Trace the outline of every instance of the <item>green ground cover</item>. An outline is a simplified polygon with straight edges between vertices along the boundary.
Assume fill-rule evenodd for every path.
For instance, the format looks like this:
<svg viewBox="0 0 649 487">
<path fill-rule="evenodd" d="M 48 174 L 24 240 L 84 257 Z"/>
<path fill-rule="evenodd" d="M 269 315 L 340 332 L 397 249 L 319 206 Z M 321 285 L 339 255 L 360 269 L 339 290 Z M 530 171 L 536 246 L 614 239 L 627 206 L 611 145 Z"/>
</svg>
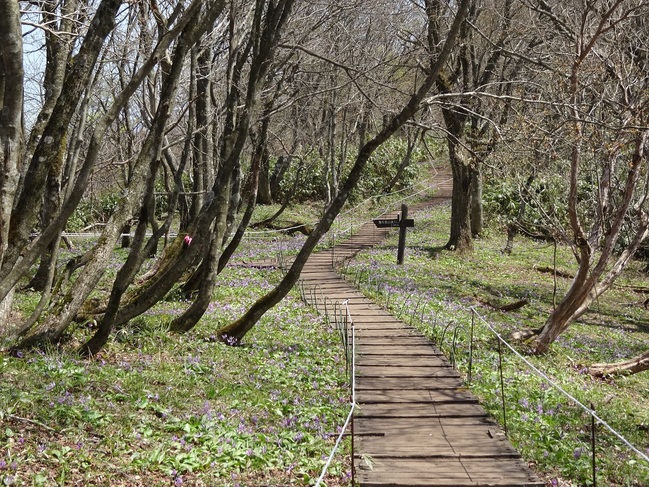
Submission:
<svg viewBox="0 0 649 487">
<path fill-rule="evenodd" d="M 26 352 L 20 357 L 0 355 L 0 485 L 204 486 L 309 485 L 318 477 L 349 410 L 344 354 L 338 333 L 300 302 L 296 293 L 278 306 L 247 336 L 243 347 L 226 347 L 213 335 L 218 328 L 237 315 L 279 277 L 279 272 L 235 267 L 225 270 L 210 310 L 194 332 L 180 336 L 167 333 L 168 322 L 187 304 L 169 299 L 121 330 L 102 353 L 92 361 L 78 360 L 70 350 L 89 330 L 76 329 L 62 349 L 44 353 Z M 350 474 L 345 448 L 337 455 L 326 485 L 338 485 L 347 481 Z"/>
<path fill-rule="evenodd" d="M 474 254 L 463 255 L 441 249 L 447 240 L 449 209 L 447 205 L 415 214 L 416 225 L 408 235 L 405 265 L 396 266 L 396 234 L 383 244 L 360 254 L 344 270 L 349 280 L 358 284 L 364 292 L 422 331 L 442 348 L 464 374 L 468 374 L 471 322 L 475 322 L 471 388 L 491 414 L 502 423 L 503 419 L 497 336 L 484 323 L 490 323 L 504 338 L 517 329 L 541 326 L 553 305 L 555 284 L 552 274 L 538 270 L 554 264 L 554 245 L 518 239 L 510 256 L 500 253 L 505 243 L 505 234 L 494 230 L 476 242 Z M 597 379 L 586 373 L 586 366 L 596 362 L 610 362 L 632 357 L 649 347 L 648 311 L 641 305 L 646 297 L 633 291 L 630 284 L 646 285 L 646 275 L 641 272 L 641 262 L 628 270 L 614 290 L 602 296 L 592 311 L 560 337 L 546 356 L 531 356 L 522 344 L 514 345 L 527 360 L 546 374 L 549 380 L 539 377 L 520 359 L 503 346 L 503 375 L 508 432 L 512 442 L 550 485 L 592 486 L 591 451 L 591 417 L 572 400 L 558 392 L 549 382 L 554 382 L 584 405 L 592 405 L 599 416 L 645 454 L 649 454 L 649 388 L 647 373 L 605 380 Z M 611 432 L 599 424 L 596 428 L 597 485 L 649 486 L 649 464 L 631 450 Z M 568 249 L 559 247 L 556 260 L 558 269 L 569 272 L 575 267 Z M 491 305 L 499 306 L 523 299 L 529 300 L 529 304 L 513 312 L 496 311 Z M 568 278 L 559 278 L 556 283 L 558 300 L 571 283 Z"/>
<path fill-rule="evenodd" d="M 60 349 L 0 357 L 0 484 L 11 485 L 236 486 L 314 484 L 349 409 L 344 354 L 337 331 L 299 301 L 297 290 L 260 322 L 239 347 L 226 347 L 217 340 L 216 330 L 236 316 L 280 278 L 278 270 L 231 266 L 224 271 L 211 308 L 194 332 L 180 336 L 167 333 L 168 322 L 186 307 L 176 293 L 116 333 L 107 348 L 94 361 L 81 361 L 71 352 L 92 330 L 80 325 Z M 473 255 L 461 255 L 441 249 L 447 238 L 449 207 L 441 207 L 415 215 L 416 227 L 409 231 L 405 265 L 396 266 L 396 235 L 374 249 L 362 253 L 344 269 L 349 280 L 438 343 L 464 374 L 468 374 L 472 308 L 476 309 L 471 387 L 491 414 L 503 422 L 497 339 L 485 321 L 504 337 L 516 329 L 539 326 L 571 282 L 539 270 L 554 265 L 554 246 L 518 239 L 510 256 L 500 253 L 506 237 L 495 229 L 477 242 Z M 525 358 L 547 374 L 550 380 L 540 378 L 508 349 L 503 352 L 506 416 L 510 439 L 550 485 L 591 485 L 590 416 L 549 384 L 555 382 L 583 404 L 592 405 L 599 416 L 645 454 L 649 451 L 649 391 L 646 374 L 604 380 L 586 374 L 586 367 L 595 362 L 611 362 L 636 355 L 649 344 L 645 296 L 633 291 L 632 286 L 647 284 L 639 263 L 626 272 L 615 289 L 608 293 L 542 357 L 530 356 L 523 345 L 515 345 Z M 649 466 L 600 424 L 597 428 L 597 485 L 649 486 Z M 233 258 L 234 262 L 274 259 L 296 253 L 305 237 L 272 235 L 250 234 Z M 375 215 L 388 201 L 370 201 L 348 213 L 333 229 L 341 232 L 354 223 Z M 336 456 L 327 481 L 328 486 L 349 485 L 348 444 Z M 319 205 L 290 209 L 285 220 L 309 222 L 318 216 Z M 569 251 L 558 247 L 556 267 L 568 274 L 574 267 Z M 506 314 L 491 308 L 526 298 L 530 304 Z M 20 294 L 24 314 L 36 305 L 36 295 Z M 120 265 L 118 252 L 113 270 Z"/>
</svg>

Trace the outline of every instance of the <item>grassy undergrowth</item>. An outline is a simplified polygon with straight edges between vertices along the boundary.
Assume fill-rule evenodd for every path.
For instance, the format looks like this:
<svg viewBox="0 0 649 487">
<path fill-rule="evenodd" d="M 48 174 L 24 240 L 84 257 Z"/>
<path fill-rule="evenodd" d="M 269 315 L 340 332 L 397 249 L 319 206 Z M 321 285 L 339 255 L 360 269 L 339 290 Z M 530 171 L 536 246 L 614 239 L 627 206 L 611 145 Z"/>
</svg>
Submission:
<svg viewBox="0 0 649 487">
<path fill-rule="evenodd" d="M 318 476 L 349 410 L 343 353 L 338 334 L 293 296 L 281 303 L 247 336 L 243 347 L 226 347 L 215 338 L 216 329 L 237 316 L 279 277 L 279 272 L 233 267 L 224 271 L 211 308 L 194 332 L 179 336 L 167 333 L 168 321 L 188 304 L 172 300 L 161 303 L 148 313 L 117 332 L 113 341 L 94 361 L 80 361 L 70 351 L 74 344 L 44 353 L 25 353 L 21 358 L 0 355 L 0 485 L 203 486 L 310 485 Z M 338 485 L 347 481 L 349 468 L 343 448 L 330 470 L 327 485 Z M 70 338 L 74 341 L 86 336 L 89 330 L 77 329 Z"/>
<path fill-rule="evenodd" d="M 316 251 L 327 248 L 347 238 L 368 221 L 392 210 L 397 209 L 405 196 L 410 201 L 426 200 L 432 193 L 429 180 L 422 180 L 405 190 L 366 199 L 345 208 L 338 216 L 327 234 L 316 247 Z M 248 262 L 273 259 L 281 264 L 285 263 L 287 259 L 297 254 L 307 237 L 297 231 L 289 239 L 280 231 L 252 226 L 247 232 L 241 244 L 233 256 L 231 260 Z M 322 215 L 325 205 L 321 202 L 312 202 L 292 207 L 288 207 L 273 224 L 279 227 L 289 228 L 301 224 L 313 228 Z M 279 205 L 260 206 L 256 209 L 254 221 L 261 221 L 271 217 L 279 209 Z"/>
<path fill-rule="evenodd" d="M 20 357 L 0 356 L 0 484 L 7 485 L 214 486 L 310 485 L 317 478 L 349 410 L 344 358 L 338 332 L 298 301 L 296 292 L 267 314 L 246 338 L 242 347 L 225 347 L 215 337 L 218 329 L 239 315 L 258 297 L 280 279 L 280 273 L 269 267 L 261 270 L 233 265 L 223 272 L 210 309 L 193 332 L 181 336 L 168 333 L 168 323 L 188 306 L 176 293 L 118 331 L 102 353 L 92 361 L 79 360 L 72 351 L 94 331 L 81 326 L 71 332 L 67 343 L 44 353 L 26 352 Z M 233 263 L 266 261 L 281 262 L 298 252 L 306 236 L 252 228 L 232 258 Z M 339 234 L 393 206 L 389 198 L 371 198 L 343 214 L 333 229 Z M 321 203 L 289 207 L 276 224 L 285 227 L 297 222 L 312 225 L 322 213 Z M 347 443 L 337 454 L 325 482 L 330 486 L 349 484 L 350 469 Z M 111 281 L 127 254 L 117 248 L 114 259 L 93 296 L 105 300 Z M 15 298 L 20 313 L 27 316 L 39 301 L 37 293 L 19 293 Z M 75 248 L 61 256 L 62 261 L 81 254 L 93 244 L 89 241 L 75 241 Z M 259 207 L 253 220 L 258 222 L 274 214 L 278 206 Z M 331 245 L 331 239 L 322 240 L 320 247 Z"/>
<path fill-rule="evenodd" d="M 396 266 L 396 235 L 377 248 L 361 253 L 346 268 L 347 277 L 358 285 L 370 296 L 392 309 L 393 313 L 417 327 L 433 340 L 455 361 L 462 372 L 468 373 L 470 332 L 472 320 L 471 306 L 476 308 L 471 388 L 491 414 L 502 423 L 503 417 L 499 369 L 498 341 L 486 322 L 505 338 L 516 329 L 541 327 L 553 305 L 555 284 L 552 275 L 540 270 L 554 265 L 553 245 L 518 239 L 510 256 L 501 254 L 506 236 L 495 231 L 476 242 L 474 254 L 462 255 L 441 249 L 447 240 L 449 207 L 439 207 L 415 216 L 416 226 L 408 235 L 405 265 Z M 544 372 L 555 383 L 587 407 L 593 406 L 598 416 L 645 454 L 649 454 L 649 373 L 607 380 L 596 379 L 586 373 L 586 366 L 598 362 L 612 362 L 631 357 L 649 348 L 648 313 L 641 304 L 646 297 L 631 290 L 630 284 L 646 285 L 646 275 L 641 273 L 637 265 L 627 271 L 614 290 L 602 296 L 593 309 L 561 336 L 546 356 L 531 356 L 522 345 L 514 345 L 527 360 Z M 592 486 L 591 451 L 591 417 L 572 400 L 558 392 L 549 381 L 538 376 L 519 358 L 503 347 L 503 369 L 507 424 L 510 440 L 551 485 Z M 597 484 L 609 486 L 649 486 L 649 465 L 601 425 L 596 426 Z M 556 258 L 557 269 L 570 273 L 575 267 L 568 249 L 559 247 Z M 522 300 L 529 299 L 529 304 L 514 312 L 498 312 L 493 307 Z M 556 300 L 560 299 L 570 284 L 570 279 L 558 278 Z"/>
</svg>

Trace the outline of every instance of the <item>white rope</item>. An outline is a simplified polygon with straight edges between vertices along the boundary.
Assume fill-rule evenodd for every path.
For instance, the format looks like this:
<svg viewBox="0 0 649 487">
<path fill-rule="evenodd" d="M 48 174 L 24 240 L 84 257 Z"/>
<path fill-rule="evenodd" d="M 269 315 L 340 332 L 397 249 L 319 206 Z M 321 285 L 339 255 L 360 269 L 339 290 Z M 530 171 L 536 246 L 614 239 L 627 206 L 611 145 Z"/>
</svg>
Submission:
<svg viewBox="0 0 649 487">
<path fill-rule="evenodd" d="M 586 406 L 556 383 L 546 374 L 539 369 L 516 350 L 508 343 L 474 307 L 470 308 L 491 331 L 495 334 L 498 339 L 520 359 L 553 387 L 571 400 L 594 418 L 627 446 L 642 458 L 649 463 L 649 457 L 638 449 L 612 427 L 596 414 L 594 410 Z"/>
<path fill-rule="evenodd" d="M 351 372 L 352 388 L 350 410 L 346 420 L 342 428 L 335 444 L 324 466 L 320 476 L 316 482 L 315 487 L 319 487 L 323 481 L 326 474 L 335 454 L 338 449 L 346 431 L 352 419 L 356 406 L 355 360 L 355 328 L 348 304 L 348 299 L 341 304 L 345 304 L 347 316 L 351 323 L 352 341 L 352 368 Z"/>
<path fill-rule="evenodd" d="M 329 457 L 314 487 L 319 487 L 323 480 L 331 463 L 336 452 L 341 442 L 345 432 L 350 422 L 352 417 L 355 410 L 355 403 L 351 402 L 351 408 L 344 425 L 331 452 Z"/>
</svg>

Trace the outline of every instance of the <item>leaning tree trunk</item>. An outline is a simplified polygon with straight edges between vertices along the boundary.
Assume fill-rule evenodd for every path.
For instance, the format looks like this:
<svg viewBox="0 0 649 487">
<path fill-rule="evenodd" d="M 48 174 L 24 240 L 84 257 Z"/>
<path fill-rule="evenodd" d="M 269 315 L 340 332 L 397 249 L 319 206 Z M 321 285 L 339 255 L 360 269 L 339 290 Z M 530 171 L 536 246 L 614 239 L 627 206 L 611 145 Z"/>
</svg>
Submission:
<svg viewBox="0 0 649 487">
<path fill-rule="evenodd" d="M 160 99 L 151 129 L 133 168 L 127 192 L 123 196 L 117 209 L 110 218 L 98 242 L 93 250 L 93 257 L 69 291 L 40 325 L 21 342 L 20 347 L 30 347 L 42 341 L 53 342 L 59 340 L 105 272 L 115 244 L 125 223 L 130 220 L 139 206 L 143 205 L 143 211 L 148 211 L 146 206 L 141 203 L 147 192 L 153 192 L 154 186 L 150 170 L 160 158 L 167 123 L 172 111 L 184 60 L 197 30 L 197 26 L 190 23 L 180 36 L 174 54 L 171 71 L 163 82 Z M 118 306 L 124 291 L 133 278 L 142 261 L 141 257 L 133 255 L 139 249 L 133 249 L 132 258 L 128 259 L 113 288 L 108 316 L 104 316 L 106 323 L 102 322 L 98 338 L 85 348 L 85 352 L 96 353 L 105 341 L 115 321 Z"/>
<path fill-rule="evenodd" d="M 221 252 L 223 236 L 225 232 L 227 211 L 227 203 L 221 203 L 223 208 L 222 214 L 218 215 L 215 227 L 215 235 L 212 237 L 208 251 L 201 265 L 202 277 L 198 290 L 191 305 L 178 317 L 173 320 L 170 326 L 170 330 L 176 332 L 184 332 L 188 331 L 196 325 L 207 309 L 211 301 L 218 274 L 218 265 Z M 227 200 L 229 192 L 223 191 L 225 195 Z"/>
<path fill-rule="evenodd" d="M 153 162 L 148 179 L 145 200 L 140 211 L 140 216 L 128 258 L 117 274 L 115 278 L 106 310 L 99 324 L 96 332 L 80 349 L 80 354 L 87 357 L 95 355 L 101 350 L 108 340 L 113 329 L 123 294 L 132 282 L 140 268 L 146 256 L 145 247 L 146 232 L 148 225 L 149 208 L 155 204 L 154 198 L 155 182 L 155 162 Z"/>
<path fill-rule="evenodd" d="M 381 131 L 361 147 L 349 174 L 340 189 L 326 209 L 322 218 L 308 237 L 285 276 L 276 287 L 255 302 L 243 316 L 219 330 L 219 336 L 225 343 L 238 344 L 266 312 L 282 300 L 296 283 L 309 256 L 321 238 L 328 230 L 363 174 L 366 165 L 374 151 L 397 131 L 416 113 L 425 97 L 433 86 L 455 43 L 460 26 L 466 15 L 471 0 L 462 0 L 459 6 L 451 27 L 441 50 L 422 84 L 404 107 L 385 124 Z M 429 22 L 434 21 L 430 17 Z"/>
<path fill-rule="evenodd" d="M 583 314 L 597 297 L 610 288 L 649 233 L 649 214 L 642 208 L 643 200 L 634 209 L 635 217 L 639 220 L 632 240 L 628 246 L 618 257 L 612 266 L 608 264 L 629 212 L 640 174 L 641 165 L 644 159 L 644 149 L 649 133 L 645 131 L 638 134 L 635 141 L 635 151 L 630 162 L 622 198 L 609 222 L 609 226 L 597 261 L 593 266 L 592 249 L 579 222 L 577 212 L 577 172 L 580 155 L 578 144 L 573 150 L 573 159 L 571 173 L 571 187 L 569 195 L 569 215 L 575 238 L 575 245 L 579 251 L 579 270 L 566 296 L 549 317 L 535 341 L 535 352 L 545 353 L 558 336 L 565 331 L 572 322 Z"/>
<path fill-rule="evenodd" d="M 3 278 L 11 272 L 10 268 L 20 259 L 25 248 L 28 244 L 31 232 L 36 222 L 47 178 L 51 168 L 55 167 L 66 144 L 66 137 L 71 119 L 76 111 L 82 96 L 94 71 L 97 60 L 104 45 L 105 40 L 116 24 L 116 17 L 122 4 L 122 0 L 102 0 L 79 49 L 71 63 L 71 67 L 66 76 L 63 88 L 41 137 L 30 160 L 25 179 L 28 183 L 20 194 L 11 217 L 11 236 L 10 259 L 4 262 L 1 272 Z"/>
<path fill-rule="evenodd" d="M 147 159 L 144 154 L 139 158 L 141 162 L 134 167 L 132 179 L 127 195 L 123 197 L 117 209 L 109 219 L 98 242 L 92 250 L 92 257 L 72 286 L 59 300 L 41 322 L 19 343 L 18 348 L 27 348 L 40 345 L 44 343 L 54 343 L 59 340 L 79 311 L 90 294 L 95 288 L 108 267 L 115 243 L 118 239 L 124 223 L 130 219 L 139 203 L 148 173 L 148 165 L 141 163 Z M 153 143 L 150 139 L 143 150 L 149 157 Z"/>
<path fill-rule="evenodd" d="M 186 10 L 171 31 L 161 39 L 147 58 L 120 92 L 115 95 L 113 102 L 105 114 L 98 119 L 91 135 L 84 162 L 78 170 L 74 182 L 66 193 L 60 212 L 36 238 L 26 246 L 16 245 L 9 259 L 5 256 L 0 273 L 0 297 L 3 297 L 12 291 L 17 282 L 24 276 L 53 239 L 57 236 L 80 201 L 96 163 L 99 158 L 104 137 L 109 127 L 133 95 L 144 79 L 187 23 L 192 19 L 201 7 L 201 3 L 196 0 Z M 52 117 L 44 133 L 50 131 L 53 135 L 43 137 L 56 146 L 56 136 L 60 130 L 61 120 L 53 121 L 60 113 L 56 108 Z M 24 216 L 18 224 L 15 240 L 28 239 L 29 229 Z M 221 3 L 210 5 L 209 9 L 217 9 L 222 7 Z M 74 79 L 74 86 L 79 81 L 75 75 L 75 71 L 68 76 Z M 64 99 L 66 92 L 65 88 L 58 100 Z M 30 158 L 40 160 L 40 155 Z M 20 229 L 26 229 L 26 237 Z M 94 25 L 102 22 L 92 21 Z M 102 2 L 102 6 L 109 2 Z M 100 14 L 101 7 L 96 15 Z M 115 7 L 119 7 L 120 1 Z M 31 186 L 30 191 L 35 190 Z"/>
<path fill-rule="evenodd" d="M 256 153 L 253 157 L 249 184 L 250 188 L 247 206 L 241 221 L 233 237 L 225 249 L 221 252 L 218 243 L 218 233 L 212 240 L 212 245 L 207 256 L 201 265 L 201 285 L 197 286 L 198 296 L 187 311 L 173 321 L 170 327 L 172 331 L 181 332 L 189 331 L 196 325 L 207 309 L 211 300 L 212 293 L 216 283 L 215 279 L 225 267 L 238 246 L 242 240 L 254 212 L 259 181 L 261 153 Z"/>
<path fill-rule="evenodd" d="M 580 266 L 580 270 L 574 280 L 570 290 L 561 302 L 550 315 L 542 329 L 534 332 L 539 334 L 534 341 L 535 352 L 539 354 L 546 353 L 550 346 L 569 326 L 573 322 L 577 315 L 577 311 L 589 300 L 590 289 L 586 284 L 587 279 L 588 265 L 584 266 Z"/>
<path fill-rule="evenodd" d="M 223 201 L 224 186 L 223 181 L 229 181 L 231 174 L 238 162 L 247 140 L 251 117 L 258 100 L 258 96 L 269 67 L 269 62 L 279 39 L 282 24 L 286 23 L 293 1 L 285 0 L 268 9 L 265 20 L 261 20 L 264 1 L 258 0 L 256 14 L 255 27 L 264 31 L 256 38 L 255 56 L 248 73 L 248 83 L 244 107 L 239 110 L 236 88 L 228 101 L 233 106 L 227 110 L 233 114 L 226 123 L 228 129 L 222 145 L 223 162 L 212 187 L 213 200 Z M 186 235 L 181 235 L 166 249 L 154 275 L 142 285 L 126 296 L 115 320 L 116 325 L 122 324 L 144 312 L 164 297 L 177 281 L 204 251 L 212 239 L 211 230 L 214 221 L 223 209 L 216 203 L 211 201 L 203 206 L 187 229 L 187 235 L 192 237 L 191 245 L 184 244 L 182 238 Z M 236 120 L 235 128 L 234 110 L 242 112 Z"/>
</svg>

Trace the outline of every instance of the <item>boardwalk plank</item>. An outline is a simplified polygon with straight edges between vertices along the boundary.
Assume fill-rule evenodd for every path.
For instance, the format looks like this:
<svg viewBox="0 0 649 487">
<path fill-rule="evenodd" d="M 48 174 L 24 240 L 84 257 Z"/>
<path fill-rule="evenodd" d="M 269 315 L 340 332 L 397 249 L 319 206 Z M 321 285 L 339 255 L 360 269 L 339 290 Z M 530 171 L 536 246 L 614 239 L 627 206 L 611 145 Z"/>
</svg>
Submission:
<svg viewBox="0 0 649 487">
<path fill-rule="evenodd" d="M 460 389 L 413 390 L 403 389 L 401 390 L 372 390 L 368 391 L 364 390 L 357 391 L 357 401 L 361 404 L 384 403 L 439 403 L 443 402 L 447 403 L 462 402 L 477 403 L 477 399 L 469 391 Z"/>
<path fill-rule="evenodd" d="M 401 404 L 387 403 L 365 404 L 358 407 L 357 412 L 357 417 L 408 418 L 464 417 L 467 416 L 486 417 L 486 412 L 479 404 L 475 403 L 409 403 Z"/>
<path fill-rule="evenodd" d="M 361 376 L 356 379 L 356 390 L 370 391 L 389 390 L 424 390 L 447 389 L 459 389 L 464 387 L 464 382 L 459 376 L 441 377 L 437 377 L 433 380 L 428 380 L 417 377 L 401 377 L 397 378 L 393 377 L 389 378 L 383 377 L 369 377 Z"/>
<path fill-rule="evenodd" d="M 462 457 L 485 458 L 519 458 L 519 454 L 508 442 L 495 423 L 484 417 L 446 418 L 368 418 L 358 417 L 355 422 L 355 432 L 358 436 L 359 450 L 374 458 L 389 457 L 447 457 L 451 458 Z"/>
<path fill-rule="evenodd" d="M 442 487 L 484 486 L 503 487 L 530 487 L 543 486 L 544 484 L 530 474 L 526 464 L 520 461 L 509 459 L 390 459 L 371 460 L 371 469 L 363 459 L 359 459 L 359 467 L 356 473 L 357 479 L 363 487 L 417 487 L 421 486 Z M 381 478 L 380 482 L 376 482 L 375 478 Z"/>
</svg>

